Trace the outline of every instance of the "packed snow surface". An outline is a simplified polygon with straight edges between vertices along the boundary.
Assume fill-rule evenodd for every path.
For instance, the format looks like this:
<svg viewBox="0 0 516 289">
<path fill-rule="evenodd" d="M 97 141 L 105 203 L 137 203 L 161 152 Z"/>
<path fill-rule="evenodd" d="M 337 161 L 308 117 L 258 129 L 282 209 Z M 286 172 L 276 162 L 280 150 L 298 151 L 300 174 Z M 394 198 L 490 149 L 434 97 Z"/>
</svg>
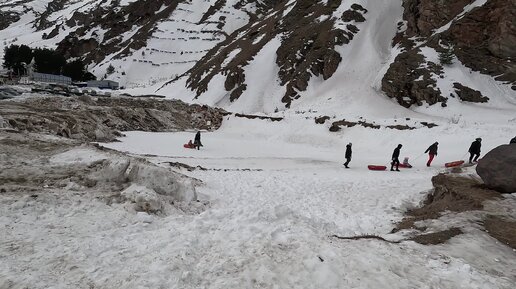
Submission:
<svg viewBox="0 0 516 289">
<path fill-rule="evenodd" d="M 3 198 L 0 226 L 10 233 L 0 236 L 0 288 L 16 288 L 26 286 L 33 288 L 192 288 L 514 288 L 516 260 L 511 249 L 499 243 L 481 230 L 472 229 L 442 245 L 426 246 L 409 241 L 393 244 L 375 240 L 346 241 L 334 239 L 330 235 L 353 236 L 374 233 L 390 240 L 401 240 L 403 235 L 389 233 L 406 209 L 417 206 L 431 187 L 430 177 L 441 171 L 445 162 L 462 158 L 474 137 L 484 137 L 484 152 L 501 143 L 509 142 L 507 136 L 514 126 L 509 123 L 485 124 L 466 126 L 441 122 L 438 127 L 403 131 L 384 128 L 377 130 L 356 127 L 330 134 L 327 125 L 317 125 L 302 115 L 291 115 L 281 122 L 229 118 L 217 132 L 203 133 L 201 150 L 186 149 L 182 147 L 195 133 L 129 133 L 117 143 L 105 144 L 105 146 L 145 157 L 156 164 L 169 168 L 169 162 L 181 162 L 193 166 L 202 166 L 208 170 L 181 171 L 204 182 L 197 190 L 199 202 L 207 204 L 201 212 L 183 211 L 155 215 L 128 209 L 122 205 L 108 205 L 100 199 L 72 192 L 42 194 L 37 198 Z M 408 156 L 415 168 L 396 172 L 373 172 L 366 169 L 367 164 L 388 164 L 393 148 L 399 143 L 404 144 L 401 157 Z M 86 150 L 80 149 L 70 153 L 62 153 L 51 160 L 56 163 L 93 162 L 106 156 L 88 155 Z M 424 150 L 436 140 L 440 142 L 439 154 L 432 167 L 425 167 Z M 153 199 L 153 193 L 134 185 L 122 193 L 127 197 Z M 354 156 L 349 171 L 342 166 L 344 149 L 349 141 L 354 145 Z M 442 222 L 432 230 L 444 229 L 451 224 Z M 461 224 L 459 219 L 453 219 L 453 225 Z"/>
</svg>

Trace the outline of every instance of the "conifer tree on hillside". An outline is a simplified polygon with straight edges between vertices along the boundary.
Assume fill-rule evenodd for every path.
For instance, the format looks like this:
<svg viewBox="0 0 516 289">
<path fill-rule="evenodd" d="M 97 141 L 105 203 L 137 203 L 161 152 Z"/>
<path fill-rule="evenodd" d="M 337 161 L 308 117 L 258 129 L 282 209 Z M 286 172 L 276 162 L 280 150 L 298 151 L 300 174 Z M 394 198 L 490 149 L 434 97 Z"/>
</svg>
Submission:
<svg viewBox="0 0 516 289">
<path fill-rule="evenodd" d="M 22 75 L 26 72 L 23 64 L 27 64 L 30 63 L 33 57 L 33 53 L 31 48 L 25 45 L 12 45 L 4 48 L 4 59 L 3 66 L 8 69 L 12 70 L 14 74 L 18 75 Z"/>
<path fill-rule="evenodd" d="M 439 60 L 442 66 L 443 65 L 450 65 L 453 63 L 454 55 L 454 47 L 452 46 L 447 46 L 444 51 L 440 52 L 439 55 Z"/>
<path fill-rule="evenodd" d="M 3 66 L 8 69 L 12 70 L 13 73 L 20 76 L 26 74 L 26 65 L 30 63 L 34 58 L 35 65 L 34 67 L 36 72 L 69 76 L 75 81 L 84 81 L 97 79 L 94 75 L 88 72 L 85 65 L 82 60 L 78 59 L 73 61 L 67 62 L 65 58 L 54 49 L 42 48 L 34 48 L 24 45 L 11 45 L 4 48 L 4 59 Z"/>
</svg>

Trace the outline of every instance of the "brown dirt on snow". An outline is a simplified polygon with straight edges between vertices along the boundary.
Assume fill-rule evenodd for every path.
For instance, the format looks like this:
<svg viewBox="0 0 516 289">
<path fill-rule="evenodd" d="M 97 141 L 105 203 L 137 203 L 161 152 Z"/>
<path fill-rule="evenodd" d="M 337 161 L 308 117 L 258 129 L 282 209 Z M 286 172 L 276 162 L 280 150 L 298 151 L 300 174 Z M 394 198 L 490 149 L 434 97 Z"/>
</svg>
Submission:
<svg viewBox="0 0 516 289">
<path fill-rule="evenodd" d="M 502 243 L 516 250 L 516 220 L 509 221 L 501 218 L 497 216 L 489 216 L 484 222 L 484 226 L 488 234 L 500 241 Z"/>
<path fill-rule="evenodd" d="M 436 219 L 440 217 L 442 213 L 446 211 L 461 212 L 477 210 L 482 210 L 484 201 L 500 198 L 500 193 L 484 188 L 480 183 L 473 179 L 445 174 L 440 174 L 432 178 L 432 182 L 435 188 L 433 192 L 428 195 L 422 207 L 411 210 L 407 213 L 407 217 L 402 220 L 393 231 L 394 232 L 405 229 L 413 228 L 417 228 L 414 223 L 418 221 L 430 219 Z"/>
<path fill-rule="evenodd" d="M 495 208 L 484 207 L 485 201 L 494 201 L 495 207 L 497 201 L 503 199 L 501 194 L 493 190 L 487 188 L 477 180 L 462 176 L 458 176 L 451 174 L 440 174 L 432 178 L 432 182 L 434 186 L 434 190 L 429 194 L 421 207 L 408 211 L 405 218 L 392 231 L 392 233 L 407 229 L 416 229 L 420 231 L 425 231 L 426 227 L 418 227 L 415 223 L 420 221 L 440 218 L 443 213 L 447 211 L 455 212 L 482 211 L 484 220 L 481 224 L 489 235 L 511 248 L 516 249 L 516 222 L 514 215 L 508 214 L 503 215 Z M 418 243 L 426 245 L 433 245 L 443 243 L 455 236 L 459 235 L 463 233 L 460 228 L 455 227 L 444 231 L 427 234 L 421 234 L 409 239 Z"/>
<path fill-rule="evenodd" d="M 450 229 L 434 233 L 424 234 L 418 235 L 410 239 L 411 240 L 424 245 L 435 245 L 444 243 L 450 239 L 454 237 L 463 233 L 459 228 L 452 228 Z"/>
</svg>

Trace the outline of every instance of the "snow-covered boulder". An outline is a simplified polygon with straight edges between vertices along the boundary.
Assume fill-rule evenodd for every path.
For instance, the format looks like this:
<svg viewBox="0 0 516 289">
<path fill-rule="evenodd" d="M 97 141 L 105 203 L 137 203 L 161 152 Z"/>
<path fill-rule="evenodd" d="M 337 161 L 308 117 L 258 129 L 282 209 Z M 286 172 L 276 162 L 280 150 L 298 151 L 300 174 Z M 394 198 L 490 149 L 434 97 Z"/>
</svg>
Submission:
<svg viewBox="0 0 516 289">
<path fill-rule="evenodd" d="M 186 176 L 179 174 L 168 169 L 142 160 L 130 158 L 120 157 L 102 161 L 96 164 L 99 168 L 88 177 L 98 184 L 113 185 L 117 185 L 124 188 L 128 185 L 137 185 L 148 189 L 173 201 L 181 201 L 188 202 L 197 200 L 194 180 Z"/>
<path fill-rule="evenodd" d="M 153 190 L 143 186 L 133 184 L 122 192 L 121 195 L 131 202 L 135 203 L 135 210 L 137 211 L 152 212 L 156 212 L 162 210 L 162 205 L 159 198 L 158 194 Z"/>
<path fill-rule="evenodd" d="M 512 193 L 516 192 L 516 144 L 509 144 L 500 146 L 492 150 L 488 153 L 480 160 L 476 169 L 477 173 L 488 187 L 503 193 Z"/>
<path fill-rule="evenodd" d="M 197 195 L 195 189 L 192 179 L 185 176 L 180 175 L 165 168 L 156 166 L 152 164 L 142 162 L 134 165 L 127 174 L 130 182 L 144 186 L 153 190 L 160 195 L 170 196 L 179 201 L 193 201 L 197 199 Z"/>
</svg>

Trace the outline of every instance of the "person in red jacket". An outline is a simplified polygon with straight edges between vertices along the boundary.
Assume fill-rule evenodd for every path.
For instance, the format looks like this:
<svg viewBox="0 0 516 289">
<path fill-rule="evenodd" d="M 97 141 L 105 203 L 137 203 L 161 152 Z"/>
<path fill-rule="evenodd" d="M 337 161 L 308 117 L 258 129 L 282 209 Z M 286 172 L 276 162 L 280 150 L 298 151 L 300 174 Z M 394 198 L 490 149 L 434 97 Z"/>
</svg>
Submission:
<svg viewBox="0 0 516 289">
<path fill-rule="evenodd" d="M 429 154 L 429 158 L 427 163 L 427 167 L 430 167 L 431 163 L 436 155 L 437 155 L 438 146 L 438 142 L 436 142 L 430 146 L 430 147 L 424 152 Z"/>
</svg>

